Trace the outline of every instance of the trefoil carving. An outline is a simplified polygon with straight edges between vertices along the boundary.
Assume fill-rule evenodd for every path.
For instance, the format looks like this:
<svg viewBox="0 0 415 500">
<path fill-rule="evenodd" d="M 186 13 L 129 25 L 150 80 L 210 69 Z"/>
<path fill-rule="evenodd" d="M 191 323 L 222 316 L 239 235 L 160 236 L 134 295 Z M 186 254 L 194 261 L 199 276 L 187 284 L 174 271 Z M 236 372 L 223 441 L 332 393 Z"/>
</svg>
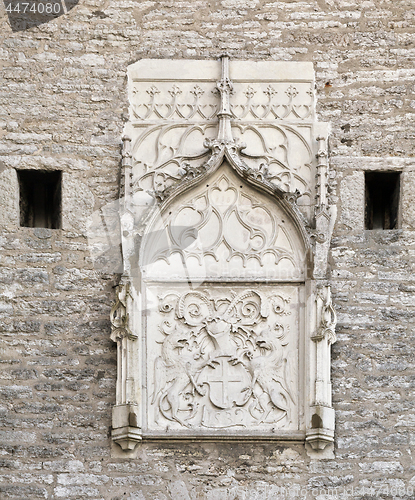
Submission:
<svg viewBox="0 0 415 500">
<path fill-rule="evenodd" d="M 314 72 L 311 63 L 263 61 L 231 61 L 226 53 L 217 61 L 141 60 L 129 67 L 129 120 L 125 127 L 120 212 L 124 270 L 111 312 L 111 337 L 117 344 L 117 392 L 113 411 L 112 440 L 124 450 L 133 450 L 141 440 L 180 439 L 262 439 L 305 443 L 307 453 L 314 458 L 333 457 L 334 415 L 331 398 L 330 349 L 336 338 L 336 315 L 329 284 L 328 254 L 337 211 L 331 202 L 328 151 L 329 126 L 315 120 Z"/>
</svg>

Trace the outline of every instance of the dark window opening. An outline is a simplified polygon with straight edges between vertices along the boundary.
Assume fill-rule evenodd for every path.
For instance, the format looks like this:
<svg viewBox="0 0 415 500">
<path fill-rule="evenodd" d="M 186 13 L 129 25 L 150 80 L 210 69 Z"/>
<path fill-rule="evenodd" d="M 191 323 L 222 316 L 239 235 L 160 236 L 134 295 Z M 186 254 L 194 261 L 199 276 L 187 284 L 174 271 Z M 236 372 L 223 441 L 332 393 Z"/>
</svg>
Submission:
<svg viewBox="0 0 415 500">
<path fill-rule="evenodd" d="M 400 173 L 392 172 L 365 172 L 365 193 L 366 203 L 365 228 L 370 230 L 375 229 L 396 229 L 398 225 L 399 193 L 400 187 Z"/>
<path fill-rule="evenodd" d="M 61 171 L 45 171 L 19 170 L 18 174 L 20 194 L 20 226 L 25 227 L 32 227 L 56 229 L 61 228 Z"/>
</svg>

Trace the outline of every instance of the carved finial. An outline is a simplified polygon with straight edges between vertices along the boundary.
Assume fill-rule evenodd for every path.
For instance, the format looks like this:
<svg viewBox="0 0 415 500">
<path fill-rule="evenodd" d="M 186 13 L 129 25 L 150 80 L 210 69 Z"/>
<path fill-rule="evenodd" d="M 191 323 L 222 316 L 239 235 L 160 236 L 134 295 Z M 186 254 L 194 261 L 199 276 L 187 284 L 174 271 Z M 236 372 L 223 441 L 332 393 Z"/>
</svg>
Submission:
<svg viewBox="0 0 415 500">
<path fill-rule="evenodd" d="M 132 140 L 131 139 L 128 135 L 124 135 L 122 138 L 123 143 L 123 147 L 122 154 L 123 159 L 130 158 L 131 158 L 131 144 Z M 127 163 L 123 162 L 123 166 L 124 165 Z"/>
<path fill-rule="evenodd" d="M 318 143 L 318 151 L 316 155 L 318 161 L 317 168 L 317 180 L 316 187 L 317 191 L 316 195 L 317 203 L 316 202 L 317 207 L 325 206 L 327 203 L 327 167 L 328 169 L 327 160 L 327 137 L 320 135 L 316 139 Z"/>
<path fill-rule="evenodd" d="M 219 123 L 218 140 L 223 141 L 233 141 L 230 120 L 232 116 L 230 109 L 230 94 L 232 93 L 233 87 L 229 74 L 229 55 L 224 53 L 221 57 L 222 67 L 222 71 L 221 80 L 217 84 L 217 89 L 219 90 L 221 97 L 221 107 L 218 113 Z"/>
</svg>

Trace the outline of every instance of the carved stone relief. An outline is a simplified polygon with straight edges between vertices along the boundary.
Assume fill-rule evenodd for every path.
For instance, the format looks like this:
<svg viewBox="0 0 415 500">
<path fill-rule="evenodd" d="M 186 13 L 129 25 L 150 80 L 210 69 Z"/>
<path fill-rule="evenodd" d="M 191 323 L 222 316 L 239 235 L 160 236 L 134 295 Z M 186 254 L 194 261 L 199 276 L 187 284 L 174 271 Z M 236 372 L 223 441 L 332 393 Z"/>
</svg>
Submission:
<svg viewBox="0 0 415 500">
<path fill-rule="evenodd" d="M 130 100 L 133 119 L 139 122 L 146 121 L 157 120 L 202 121 L 200 122 L 214 121 L 219 108 L 217 100 L 213 94 L 217 93 L 215 85 L 211 83 L 200 82 L 196 83 L 184 84 L 180 81 L 179 85 L 166 82 L 158 83 L 157 86 L 148 81 L 144 84 L 141 82 L 133 85 L 131 91 L 132 95 Z M 149 87 L 144 91 L 145 86 Z"/>
<path fill-rule="evenodd" d="M 303 281 L 305 276 L 304 246 L 288 214 L 278 208 L 270 198 L 256 191 L 237 176 L 228 164 L 224 163 L 213 176 L 192 191 L 191 195 L 182 197 L 170 206 L 168 214 L 163 217 L 158 216 L 152 232 L 145 237 L 146 253 L 143 254 L 140 267 L 146 279 L 163 279 L 167 276 L 171 279 L 212 279 L 221 280 L 225 278 L 242 279 L 264 278 L 283 281 L 296 280 Z"/>
<path fill-rule="evenodd" d="M 113 411 L 113 440 L 124 449 L 133 449 L 141 439 L 279 439 L 305 442 L 310 455 L 330 457 L 334 433 L 334 411 L 331 404 L 330 347 L 335 340 L 336 317 L 328 284 L 328 251 L 336 213 L 328 193 L 327 125 L 315 123 L 314 74 L 310 63 L 230 62 L 226 55 L 219 61 L 140 61 L 129 68 L 130 119 L 125 129 L 123 156 L 123 195 L 120 218 L 124 270 L 111 316 L 113 340 L 118 343 L 117 401 Z"/>
<path fill-rule="evenodd" d="M 263 286 L 260 291 L 242 286 L 225 287 L 217 286 L 204 290 L 187 290 L 180 287 L 166 291 L 162 285 L 149 287 L 147 292 L 158 305 L 158 310 L 151 309 L 147 325 L 148 330 L 155 333 L 147 339 L 147 359 L 152 361 L 147 374 L 148 402 L 148 429 L 153 431 L 202 429 L 207 431 L 229 429 L 258 432 L 279 429 L 298 429 L 298 361 L 299 303 L 298 296 L 301 292 L 297 287 L 287 286 L 276 287 Z"/>
<path fill-rule="evenodd" d="M 220 111 L 217 68 L 213 68 L 210 62 L 205 61 L 193 66 L 193 76 L 185 75 L 176 80 L 155 81 L 154 74 L 150 78 L 142 71 L 132 69 L 130 73 L 130 135 L 134 137 L 132 150 L 134 179 L 133 192 L 140 190 L 151 191 L 163 197 L 167 191 L 188 175 L 200 175 L 211 153 L 210 142 L 216 137 L 218 117 Z M 311 143 L 314 114 L 313 73 L 304 69 L 295 76 L 294 83 L 278 81 L 280 76 L 277 72 L 269 80 L 259 76 L 257 81 L 246 81 L 246 75 L 239 61 L 233 63 L 235 77 L 229 90 L 229 110 L 233 138 L 240 143 L 240 155 L 247 168 L 266 176 L 270 183 L 284 191 L 299 192 L 298 204 L 306 217 L 311 218 L 310 207 L 314 202 L 312 189 L 315 173 Z M 269 71 L 271 66 L 263 64 L 260 69 Z M 203 72 L 204 67 L 211 72 Z"/>
</svg>

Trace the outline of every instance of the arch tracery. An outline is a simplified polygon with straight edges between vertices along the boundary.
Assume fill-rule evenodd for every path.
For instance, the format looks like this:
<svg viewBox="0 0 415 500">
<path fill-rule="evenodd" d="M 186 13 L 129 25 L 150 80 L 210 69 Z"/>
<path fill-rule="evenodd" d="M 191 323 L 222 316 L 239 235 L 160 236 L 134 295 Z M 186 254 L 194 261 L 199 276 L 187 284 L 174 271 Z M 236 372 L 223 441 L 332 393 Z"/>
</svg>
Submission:
<svg viewBox="0 0 415 500">
<path fill-rule="evenodd" d="M 164 81 L 153 62 L 140 61 L 130 68 L 131 116 L 124 144 L 125 199 L 122 210 L 124 273 L 112 313 L 113 338 L 119 345 L 117 403 L 114 409 L 113 439 L 124 449 L 131 449 L 142 439 L 184 438 L 285 439 L 305 441 L 315 450 L 324 450 L 333 441 L 334 415 L 331 403 L 329 368 L 330 345 L 334 340 L 335 315 L 326 278 L 328 246 L 335 215 L 327 197 L 326 127 L 315 124 L 312 97 L 313 80 L 306 78 L 286 86 L 284 102 L 276 103 L 274 85 L 280 89 L 284 78 L 265 79 L 254 63 L 252 84 L 243 79 L 243 62 L 236 62 L 236 82 L 231 81 L 229 57 L 222 56 L 220 76 L 217 65 L 205 61 L 203 72 L 190 63 L 189 76 L 173 85 L 168 72 L 174 64 L 168 61 Z M 169 101 L 157 102 L 160 91 L 154 84 L 147 91 L 149 103 L 138 103 L 136 97 L 152 79 L 170 96 Z M 268 98 L 256 105 L 253 96 L 261 90 Z M 233 92 L 244 87 L 245 102 L 237 96 L 232 104 Z M 215 79 L 218 96 L 216 100 L 207 92 Z M 192 94 L 192 104 L 180 103 L 180 96 Z M 286 72 L 293 77 L 297 68 L 284 62 Z M 146 206 L 140 205 L 144 193 L 154 200 Z M 249 140 L 248 146 L 239 142 L 235 137 Z M 304 102 L 294 102 L 299 94 Z"/>
</svg>

